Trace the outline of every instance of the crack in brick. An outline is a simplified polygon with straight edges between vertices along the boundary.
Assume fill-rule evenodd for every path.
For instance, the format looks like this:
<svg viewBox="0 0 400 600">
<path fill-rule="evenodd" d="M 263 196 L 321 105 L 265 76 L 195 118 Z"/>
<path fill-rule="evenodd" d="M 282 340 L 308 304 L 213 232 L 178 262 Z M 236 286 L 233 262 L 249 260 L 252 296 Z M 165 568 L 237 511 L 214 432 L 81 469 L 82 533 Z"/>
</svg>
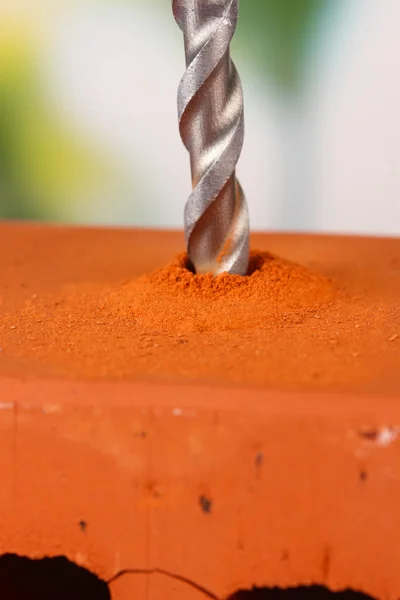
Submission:
<svg viewBox="0 0 400 600">
<path fill-rule="evenodd" d="M 214 593 L 187 577 L 159 568 L 154 568 L 150 569 L 124 569 L 118 572 L 110 578 L 107 582 L 108 585 L 119 579 L 123 576 L 131 574 L 141 575 L 150 575 L 159 574 L 175 580 L 186 584 L 195 589 L 211 600 L 220 600 Z"/>
</svg>

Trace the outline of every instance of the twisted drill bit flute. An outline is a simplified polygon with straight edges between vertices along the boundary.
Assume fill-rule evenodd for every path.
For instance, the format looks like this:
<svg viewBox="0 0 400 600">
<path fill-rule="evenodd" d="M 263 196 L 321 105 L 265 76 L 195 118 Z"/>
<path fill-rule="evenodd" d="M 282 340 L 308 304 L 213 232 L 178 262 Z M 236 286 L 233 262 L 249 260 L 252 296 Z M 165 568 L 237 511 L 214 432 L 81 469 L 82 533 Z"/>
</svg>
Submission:
<svg viewBox="0 0 400 600">
<path fill-rule="evenodd" d="M 179 85 L 178 96 L 178 111 L 180 134 L 190 156 L 193 190 L 186 203 L 184 213 L 184 227 L 188 255 L 196 273 L 211 273 L 215 275 L 224 272 L 243 275 L 247 272 L 249 248 L 249 223 L 247 205 L 242 189 L 236 178 L 235 169 L 242 149 L 244 133 L 243 94 L 239 76 L 230 57 L 230 43 L 236 27 L 238 16 L 238 0 L 173 0 L 173 10 L 176 21 L 183 32 L 187 67 Z"/>
</svg>

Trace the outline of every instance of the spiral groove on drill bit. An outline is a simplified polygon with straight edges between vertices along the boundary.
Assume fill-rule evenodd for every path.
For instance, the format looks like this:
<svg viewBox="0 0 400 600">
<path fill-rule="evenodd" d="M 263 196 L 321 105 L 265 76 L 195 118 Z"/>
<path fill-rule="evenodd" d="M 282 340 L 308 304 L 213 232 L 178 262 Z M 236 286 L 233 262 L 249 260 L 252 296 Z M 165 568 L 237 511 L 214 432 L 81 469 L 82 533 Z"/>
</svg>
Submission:
<svg viewBox="0 0 400 600">
<path fill-rule="evenodd" d="M 197 273 L 211 272 L 215 275 L 222 272 L 245 275 L 247 271 L 249 248 L 249 228 L 247 204 L 241 187 L 236 178 L 235 169 L 242 149 L 244 133 L 243 94 L 240 79 L 230 56 L 229 46 L 236 27 L 238 15 L 238 0 L 173 0 L 174 16 L 184 35 L 187 68 L 180 82 L 178 93 L 178 113 L 181 137 L 190 155 L 193 190 L 185 205 L 184 218 L 185 235 L 189 257 Z"/>
</svg>

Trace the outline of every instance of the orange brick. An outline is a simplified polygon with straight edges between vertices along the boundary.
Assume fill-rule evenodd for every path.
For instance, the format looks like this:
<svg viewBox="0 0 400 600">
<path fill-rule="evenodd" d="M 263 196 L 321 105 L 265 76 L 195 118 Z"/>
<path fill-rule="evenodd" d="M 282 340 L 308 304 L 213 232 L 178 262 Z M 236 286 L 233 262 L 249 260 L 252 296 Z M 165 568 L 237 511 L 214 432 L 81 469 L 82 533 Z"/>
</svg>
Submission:
<svg viewBox="0 0 400 600">
<path fill-rule="evenodd" d="M 112 600 L 178 598 L 200 600 L 207 591 L 219 599 L 254 586 L 283 588 L 320 583 L 335 592 L 349 587 L 384 600 L 397 600 L 400 590 L 400 374 L 393 372 L 390 392 L 372 387 L 363 391 L 318 389 L 287 390 L 183 381 L 181 377 L 167 383 L 144 375 L 142 380 L 100 378 L 93 380 L 60 376 L 32 355 L 10 354 L 6 344 L 0 355 L 0 551 L 36 559 L 61 555 L 108 581 Z M 155 267 L 165 261 L 165 245 L 173 255 L 183 243 L 179 234 L 46 228 L 34 226 L 2 225 L 0 251 L 3 258 L 0 280 L 3 319 L 34 295 L 50 294 L 64 285 L 90 280 L 104 286 Z M 290 236 L 258 236 L 256 245 L 280 249 L 306 263 L 315 255 L 327 271 L 335 269 L 334 248 L 349 242 L 334 238 Z M 387 264 L 387 282 L 393 281 L 393 307 L 396 311 L 398 282 L 391 274 L 400 249 L 399 240 L 381 240 L 381 274 Z M 375 254 L 376 240 L 355 242 L 357 258 Z M 398 358 L 397 340 L 388 343 Z M 0 587 L 3 579 L 0 557 Z M 103 260 L 98 264 L 100 248 Z"/>
</svg>

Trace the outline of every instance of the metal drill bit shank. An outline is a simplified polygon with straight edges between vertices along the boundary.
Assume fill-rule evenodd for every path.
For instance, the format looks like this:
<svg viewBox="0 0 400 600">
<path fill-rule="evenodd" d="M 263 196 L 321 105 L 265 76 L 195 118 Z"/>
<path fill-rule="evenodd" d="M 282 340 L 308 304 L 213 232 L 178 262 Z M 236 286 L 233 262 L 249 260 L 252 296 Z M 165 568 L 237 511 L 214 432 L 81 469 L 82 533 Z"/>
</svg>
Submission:
<svg viewBox="0 0 400 600">
<path fill-rule="evenodd" d="M 184 227 L 189 257 L 197 273 L 209 272 L 215 274 L 226 272 L 245 275 L 248 267 L 249 241 L 249 230 L 247 204 L 241 187 L 235 176 L 235 168 L 242 149 L 244 133 L 243 96 L 240 80 L 235 67 L 230 58 L 229 46 L 236 27 L 238 15 L 238 0 L 173 0 L 174 16 L 184 35 L 187 70 L 181 80 L 178 92 L 178 112 L 181 137 L 190 155 L 193 191 L 187 201 L 184 213 Z"/>
</svg>

